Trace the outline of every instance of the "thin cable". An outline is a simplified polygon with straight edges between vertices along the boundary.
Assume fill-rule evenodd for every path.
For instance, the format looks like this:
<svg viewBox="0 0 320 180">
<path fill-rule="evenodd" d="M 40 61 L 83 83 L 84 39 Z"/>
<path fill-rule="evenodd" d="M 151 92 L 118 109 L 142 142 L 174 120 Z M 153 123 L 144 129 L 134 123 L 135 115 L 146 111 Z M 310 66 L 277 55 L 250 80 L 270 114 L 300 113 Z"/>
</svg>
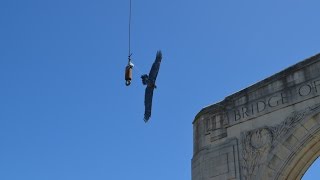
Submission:
<svg viewBox="0 0 320 180">
<path fill-rule="evenodd" d="M 129 50 L 128 59 L 128 63 L 130 63 L 131 59 L 131 8 L 132 10 L 131 5 L 131 0 L 130 0 L 129 15 Z"/>
</svg>

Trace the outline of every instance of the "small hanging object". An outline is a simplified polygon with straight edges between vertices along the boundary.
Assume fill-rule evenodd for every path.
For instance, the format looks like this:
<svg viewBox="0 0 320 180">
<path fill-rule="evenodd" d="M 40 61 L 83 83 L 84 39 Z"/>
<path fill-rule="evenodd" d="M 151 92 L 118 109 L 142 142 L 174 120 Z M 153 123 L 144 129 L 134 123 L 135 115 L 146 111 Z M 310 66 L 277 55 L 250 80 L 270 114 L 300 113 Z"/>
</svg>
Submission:
<svg viewBox="0 0 320 180">
<path fill-rule="evenodd" d="M 129 55 L 128 58 L 129 59 L 128 64 L 125 68 L 125 79 L 126 83 L 125 81 L 126 86 L 129 86 L 131 84 L 132 76 L 132 70 L 134 66 L 134 65 L 131 61 L 131 55 Z"/>
</svg>

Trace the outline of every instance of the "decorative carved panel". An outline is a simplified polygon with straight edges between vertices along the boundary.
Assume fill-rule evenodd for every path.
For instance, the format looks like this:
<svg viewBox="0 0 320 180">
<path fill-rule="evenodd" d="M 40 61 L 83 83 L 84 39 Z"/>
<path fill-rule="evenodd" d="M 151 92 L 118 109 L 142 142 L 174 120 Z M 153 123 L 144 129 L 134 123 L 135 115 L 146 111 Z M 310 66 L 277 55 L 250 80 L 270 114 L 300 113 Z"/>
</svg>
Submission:
<svg viewBox="0 0 320 180">
<path fill-rule="evenodd" d="M 270 152 L 277 144 L 281 138 L 292 131 L 297 124 L 308 115 L 313 113 L 316 110 L 320 108 L 320 103 L 315 105 L 307 108 L 303 110 L 294 112 L 289 116 L 280 124 L 275 126 L 269 127 L 264 127 L 256 129 L 242 133 L 241 140 L 242 147 L 242 151 L 241 156 L 242 154 L 243 161 L 241 165 L 243 179 L 248 180 L 255 179 L 259 179 L 259 175 L 262 175 L 261 171 L 263 171 L 263 167 L 266 163 L 267 157 Z"/>
</svg>

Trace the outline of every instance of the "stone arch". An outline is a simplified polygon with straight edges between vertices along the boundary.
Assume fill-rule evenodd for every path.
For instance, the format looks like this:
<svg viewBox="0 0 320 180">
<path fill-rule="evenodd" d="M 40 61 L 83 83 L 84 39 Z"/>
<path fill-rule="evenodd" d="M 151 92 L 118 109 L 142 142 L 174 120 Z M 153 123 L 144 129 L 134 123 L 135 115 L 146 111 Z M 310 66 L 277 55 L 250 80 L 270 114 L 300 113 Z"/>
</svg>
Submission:
<svg viewBox="0 0 320 180">
<path fill-rule="evenodd" d="M 304 118 L 300 121 L 287 133 L 280 139 L 278 141 L 273 149 L 268 156 L 267 163 L 264 175 L 266 179 L 293 180 L 300 180 L 304 174 L 310 166 L 320 155 L 320 109 L 317 109 L 316 111 L 309 115 Z"/>
<path fill-rule="evenodd" d="M 219 180 L 223 179 L 246 180 L 289 180 L 300 179 L 318 156 L 320 156 L 320 53 L 286 69 L 253 85 L 227 97 L 222 101 L 204 108 L 197 114 L 193 122 L 194 140 L 194 150 L 192 162 L 192 180 Z"/>
</svg>

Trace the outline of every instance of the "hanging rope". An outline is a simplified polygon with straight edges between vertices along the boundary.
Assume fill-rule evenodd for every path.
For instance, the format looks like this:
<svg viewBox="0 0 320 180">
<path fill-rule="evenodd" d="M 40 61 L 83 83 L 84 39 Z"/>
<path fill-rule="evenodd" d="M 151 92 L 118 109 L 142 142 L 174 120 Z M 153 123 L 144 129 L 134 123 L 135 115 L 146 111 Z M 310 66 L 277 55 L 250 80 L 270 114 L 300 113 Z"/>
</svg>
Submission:
<svg viewBox="0 0 320 180">
<path fill-rule="evenodd" d="M 131 60 L 131 54 L 132 56 L 131 51 L 131 19 L 132 9 L 132 5 L 131 0 L 130 0 L 129 9 L 129 41 L 128 39 L 129 45 L 128 44 L 129 48 L 128 59 L 128 64 L 130 64 Z"/>
<path fill-rule="evenodd" d="M 126 86 L 129 86 L 131 84 L 132 76 L 132 69 L 134 65 L 133 64 L 131 61 L 131 54 L 132 56 L 131 49 L 131 8 L 132 10 L 131 5 L 131 0 L 130 0 L 129 11 L 129 46 L 128 50 L 129 48 L 128 60 L 128 64 L 125 69 L 125 79 L 126 83 L 125 81 Z"/>
</svg>

